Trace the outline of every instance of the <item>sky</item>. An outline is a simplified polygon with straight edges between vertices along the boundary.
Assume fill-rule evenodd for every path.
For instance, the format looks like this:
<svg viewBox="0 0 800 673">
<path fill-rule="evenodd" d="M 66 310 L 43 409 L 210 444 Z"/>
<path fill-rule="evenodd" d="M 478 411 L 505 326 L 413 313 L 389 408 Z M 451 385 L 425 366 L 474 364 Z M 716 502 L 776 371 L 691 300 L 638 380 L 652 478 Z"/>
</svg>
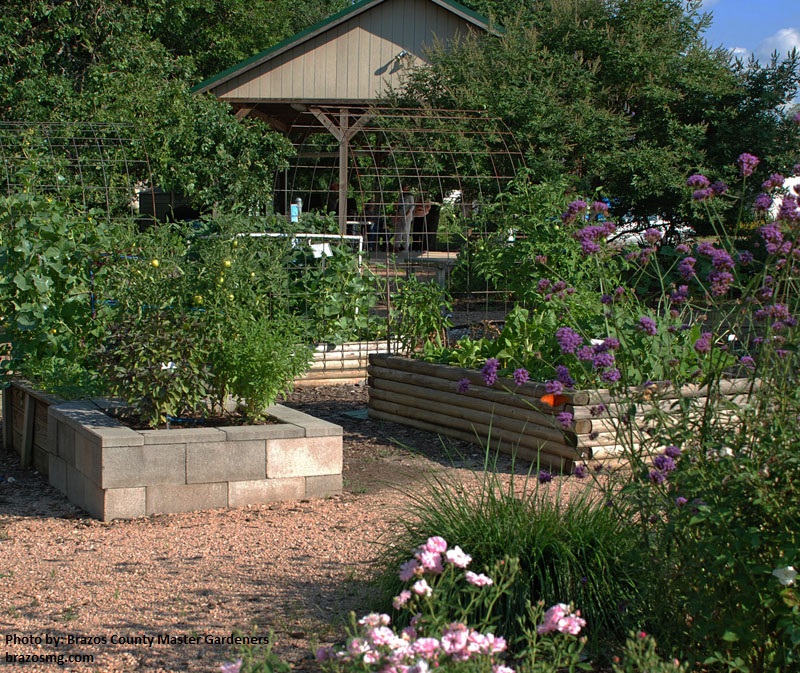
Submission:
<svg viewBox="0 0 800 673">
<path fill-rule="evenodd" d="M 711 12 L 714 19 L 704 36 L 711 47 L 721 46 L 732 51 L 746 61 L 752 53 L 763 65 L 768 62 L 773 51 L 777 51 L 783 56 L 795 46 L 800 53 L 800 0 L 704 0 L 702 7 L 703 11 Z"/>
</svg>

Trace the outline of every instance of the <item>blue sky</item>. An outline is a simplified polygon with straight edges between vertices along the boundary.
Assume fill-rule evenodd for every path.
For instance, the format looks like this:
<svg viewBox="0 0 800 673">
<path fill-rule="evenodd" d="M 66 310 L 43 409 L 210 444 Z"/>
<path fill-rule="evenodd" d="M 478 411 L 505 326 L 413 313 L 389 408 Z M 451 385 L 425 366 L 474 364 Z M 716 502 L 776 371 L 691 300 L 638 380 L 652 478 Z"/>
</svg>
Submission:
<svg viewBox="0 0 800 673">
<path fill-rule="evenodd" d="M 752 53 L 763 65 L 768 61 L 772 52 L 776 50 L 783 56 L 794 46 L 800 51 L 800 0 L 704 0 L 702 10 L 713 13 L 713 22 L 704 36 L 711 47 L 720 46 L 732 50 L 746 61 Z"/>
</svg>

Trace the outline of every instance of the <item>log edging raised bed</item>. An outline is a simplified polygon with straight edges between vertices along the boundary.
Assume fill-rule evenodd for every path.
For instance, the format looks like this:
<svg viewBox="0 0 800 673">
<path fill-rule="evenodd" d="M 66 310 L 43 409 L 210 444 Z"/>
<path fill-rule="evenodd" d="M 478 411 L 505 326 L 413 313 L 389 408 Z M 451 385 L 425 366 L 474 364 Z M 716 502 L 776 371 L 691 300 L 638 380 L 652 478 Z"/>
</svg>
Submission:
<svg viewBox="0 0 800 673">
<path fill-rule="evenodd" d="M 604 389 L 564 392 L 558 405 L 552 406 L 541 401 L 546 392 L 544 383 L 529 382 L 519 386 L 510 378 L 500 378 L 493 387 L 486 386 L 479 371 L 385 354 L 370 355 L 369 378 L 369 417 L 398 423 L 487 446 L 551 468 L 566 469 L 575 460 L 620 458 L 623 450 L 618 438 L 620 410 L 611 391 Z M 640 416 L 656 406 L 666 414 L 677 418 L 680 398 L 706 398 L 707 392 L 694 384 L 674 390 L 662 385 L 648 391 L 630 390 L 630 394 L 637 397 Z M 745 401 L 752 382 L 746 379 L 734 379 L 721 382 L 719 393 L 735 403 Z M 556 417 L 564 411 L 572 414 L 573 420 L 565 429 Z M 470 381 L 469 389 L 462 393 L 457 392 L 457 382 L 463 379 Z M 625 441 L 635 447 L 638 443 L 635 432 Z M 652 403 L 646 400 L 651 396 L 659 401 Z"/>
<path fill-rule="evenodd" d="M 385 341 L 374 341 L 350 342 L 337 345 L 333 344 L 319 344 L 315 346 L 312 360 L 309 370 L 293 382 L 297 386 L 307 386 L 357 384 L 363 383 L 367 377 L 367 370 L 370 355 L 378 353 L 387 353 L 395 351 L 400 347 L 398 342 L 389 343 Z"/>
</svg>

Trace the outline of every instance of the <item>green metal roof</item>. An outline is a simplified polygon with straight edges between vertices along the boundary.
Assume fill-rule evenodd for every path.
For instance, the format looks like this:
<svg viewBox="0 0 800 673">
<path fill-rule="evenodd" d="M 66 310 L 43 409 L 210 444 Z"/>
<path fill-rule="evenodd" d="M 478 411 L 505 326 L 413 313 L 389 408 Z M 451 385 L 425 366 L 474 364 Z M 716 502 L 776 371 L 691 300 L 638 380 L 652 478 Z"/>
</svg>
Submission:
<svg viewBox="0 0 800 673">
<path fill-rule="evenodd" d="M 216 84 L 221 83 L 248 69 L 252 66 L 259 64 L 309 39 L 315 35 L 323 32 L 387 0 L 361 0 L 352 5 L 261 52 L 213 76 L 194 86 L 191 91 L 197 93 L 209 90 Z M 458 15 L 488 32 L 497 33 L 502 32 L 496 27 L 490 26 L 490 19 L 452 0 L 430 0 L 436 4 Z"/>
</svg>

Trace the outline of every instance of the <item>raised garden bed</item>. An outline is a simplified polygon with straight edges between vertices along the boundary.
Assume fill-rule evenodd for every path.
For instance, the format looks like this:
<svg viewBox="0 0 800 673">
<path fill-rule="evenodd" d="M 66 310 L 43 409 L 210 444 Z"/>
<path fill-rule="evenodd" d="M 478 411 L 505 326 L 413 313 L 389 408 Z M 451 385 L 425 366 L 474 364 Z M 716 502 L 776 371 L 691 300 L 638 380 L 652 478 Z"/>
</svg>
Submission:
<svg viewBox="0 0 800 673">
<path fill-rule="evenodd" d="M 9 443 L 24 459 L 23 441 L 31 416 L 42 418 L 46 409 L 46 433 L 39 423 L 37 437 L 32 446 L 33 466 L 48 477 L 51 484 L 97 519 L 133 518 L 153 514 L 249 505 L 281 500 L 328 496 L 342 491 L 342 427 L 276 404 L 266 411 L 277 423 L 262 425 L 138 431 L 124 426 L 103 411 L 109 405 L 101 400 L 66 402 L 47 400 L 24 384 L 14 383 L 4 391 L 4 427 Z M 31 413 L 13 411 L 19 402 Z"/>
<path fill-rule="evenodd" d="M 619 411 L 609 390 L 575 391 L 558 396 L 558 404 L 552 406 L 541 399 L 547 394 L 543 383 L 526 383 L 518 387 L 512 379 L 499 379 L 493 387 L 486 386 L 480 373 L 474 370 L 388 355 L 372 355 L 369 361 L 369 417 L 399 423 L 497 449 L 552 469 L 568 469 L 573 461 L 615 458 L 620 457 L 624 448 L 618 442 Z M 663 412 L 677 416 L 677 400 L 682 397 L 704 398 L 707 392 L 696 386 L 686 386 L 678 390 L 658 389 L 658 404 Z M 735 403 L 746 394 L 751 382 L 744 378 L 724 382 L 719 392 Z M 562 412 L 570 412 L 574 418 L 567 428 L 563 428 L 557 417 Z M 457 390 L 457 382 L 463 379 L 469 379 L 469 389 L 461 394 Z M 648 391 L 632 391 L 631 395 L 640 397 L 642 405 L 647 406 Z M 636 435 L 631 435 L 631 443 L 636 444 Z"/>
<path fill-rule="evenodd" d="M 385 341 L 348 342 L 340 345 L 330 344 L 320 344 L 316 346 L 310 368 L 307 373 L 295 380 L 295 385 L 334 385 L 363 383 L 367 377 L 367 370 L 370 355 L 389 352 L 391 346 L 396 348 L 398 344 L 390 344 Z"/>
</svg>

